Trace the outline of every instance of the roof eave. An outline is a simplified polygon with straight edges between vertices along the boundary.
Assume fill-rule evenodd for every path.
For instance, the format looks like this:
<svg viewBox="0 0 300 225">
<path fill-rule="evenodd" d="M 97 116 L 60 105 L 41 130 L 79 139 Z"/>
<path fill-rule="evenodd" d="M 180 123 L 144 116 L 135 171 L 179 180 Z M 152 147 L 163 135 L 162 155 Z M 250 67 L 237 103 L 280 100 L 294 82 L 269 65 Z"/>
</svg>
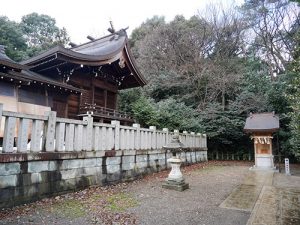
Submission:
<svg viewBox="0 0 300 225">
<path fill-rule="evenodd" d="M 11 72 L 10 74 L 6 73 L 7 74 L 3 74 L 1 73 L 2 76 L 4 76 L 15 79 L 16 80 L 24 81 L 28 81 L 32 82 L 33 81 L 40 82 L 51 85 L 63 88 L 69 90 L 70 90 L 81 93 L 79 92 L 83 91 L 80 89 L 67 84 L 60 83 L 60 82 L 43 79 L 36 77 L 32 77 L 25 74 L 21 72 Z"/>
<path fill-rule="evenodd" d="M 24 65 L 8 60 L 1 59 L 0 61 L 0 65 L 3 65 L 9 67 L 13 69 L 20 70 L 24 69 L 28 69 L 28 66 Z"/>
<path fill-rule="evenodd" d="M 258 132 L 265 133 L 269 132 L 273 133 L 278 131 L 280 129 L 278 128 L 264 129 L 251 129 L 247 128 L 249 129 L 243 129 L 245 133 L 252 133 L 256 132 L 260 133 Z"/>
<path fill-rule="evenodd" d="M 125 49 L 126 55 L 130 64 L 131 69 L 133 73 L 133 74 L 135 77 L 140 86 L 144 87 L 147 83 L 146 79 L 144 77 L 139 70 L 137 66 L 134 58 L 129 48 L 128 47 L 128 43 L 126 39 L 127 44 L 126 42 Z"/>
</svg>

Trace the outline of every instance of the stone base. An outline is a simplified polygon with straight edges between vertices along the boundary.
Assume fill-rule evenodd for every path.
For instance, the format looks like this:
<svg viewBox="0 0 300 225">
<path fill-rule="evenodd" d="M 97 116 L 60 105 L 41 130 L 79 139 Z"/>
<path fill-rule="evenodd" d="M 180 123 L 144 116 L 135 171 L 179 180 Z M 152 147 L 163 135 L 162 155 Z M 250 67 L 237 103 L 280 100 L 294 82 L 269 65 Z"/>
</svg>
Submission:
<svg viewBox="0 0 300 225">
<path fill-rule="evenodd" d="M 179 191 L 183 191 L 189 188 L 189 184 L 184 182 L 185 181 L 181 182 L 167 181 L 165 181 L 162 185 L 163 188 Z"/>
<path fill-rule="evenodd" d="M 274 159 L 273 155 L 261 154 L 256 154 L 255 159 L 256 157 L 256 161 L 255 166 L 259 168 L 273 168 L 274 166 Z"/>
<path fill-rule="evenodd" d="M 268 171 L 275 172 L 279 172 L 279 170 L 275 167 L 258 167 L 254 165 L 255 166 L 250 167 L 249 170 L 256 171 Z"/>
</svg>

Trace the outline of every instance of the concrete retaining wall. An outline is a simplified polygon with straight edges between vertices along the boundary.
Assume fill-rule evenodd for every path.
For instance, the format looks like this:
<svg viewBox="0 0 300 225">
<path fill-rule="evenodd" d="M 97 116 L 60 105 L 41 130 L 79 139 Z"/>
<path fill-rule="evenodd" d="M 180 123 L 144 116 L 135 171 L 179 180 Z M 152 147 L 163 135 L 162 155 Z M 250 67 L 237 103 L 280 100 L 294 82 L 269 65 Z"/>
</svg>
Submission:
<svg viewBox="0 0 300 225">
<path fill-rule="evenodd" d="M 172 156 L 164 150 L 159 150 L 123 150 L 71 152 L 65 152 L 18 153 L 1 154 L 0 159 L 0 208 L 6 207 L 10 207 L 24 203 L 34 201 L 41 198 L 60 194 L 73 191 L 87 187 L 91 185 L 103 185 L 132 180 L 147 174 L 160 171 L 170 167 L 167 163 L 167 159 Z M 186 152 L 179 154 L 186 165 L 207 160 L 207 152 L 206 148 L 187 148 Z"/>
</svg>

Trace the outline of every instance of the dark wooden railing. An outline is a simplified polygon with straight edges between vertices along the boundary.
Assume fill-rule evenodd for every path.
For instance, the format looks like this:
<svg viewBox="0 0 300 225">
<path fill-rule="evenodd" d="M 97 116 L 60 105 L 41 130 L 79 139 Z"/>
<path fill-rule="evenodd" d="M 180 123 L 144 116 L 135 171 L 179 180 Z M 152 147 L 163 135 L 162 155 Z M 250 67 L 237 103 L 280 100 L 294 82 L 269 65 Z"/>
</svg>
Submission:
<svg viewBox="0 0 300 225">
<path fill-rule="evenodd" d="M 105 119 L 121 120 L 130 122 L 134 122 L 133 117 L 127 113 L 121 112 L 114 109 L 107 108 L 99 106 L 98 106 L 95 104 L 87 104 L 87 103 L 81 106 L 80 107 L 80 114 L 81 116 L 87 114 L 87 113 L 91 113 L 94 117 L 97 117 Z"/>
</svg>

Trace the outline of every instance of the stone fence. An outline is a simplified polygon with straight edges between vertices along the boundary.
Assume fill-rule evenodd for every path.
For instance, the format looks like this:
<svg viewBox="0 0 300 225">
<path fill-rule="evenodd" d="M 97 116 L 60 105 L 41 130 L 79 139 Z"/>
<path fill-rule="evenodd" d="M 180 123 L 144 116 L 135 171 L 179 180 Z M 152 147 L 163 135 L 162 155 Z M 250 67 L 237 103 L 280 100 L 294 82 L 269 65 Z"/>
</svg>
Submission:
<svg viewBox="0 0 300 225">
<path fill-rule="evenodd" d="M 145 174 L 159 171 L 169 167 L 167 160 L 172 155 L 162 148 L 169 142 L 173 133 L 166 128 L 161 131 L 152 126 L 148 130 L 135 123 L 132 127 L 120 125 L 120 121 L 113 121 L 109 124 L 93 122 L 92 115 L 85 117 L 81 120 L 76 120 L 56 117 L 56 112 L 52 111 L 43 116 L 4 111 L 0 103 L 0 207 L 9 207 L 45 197 L 76 190 L 92 185 L 101 185 L 134 179 Z M 185 145 L 184 151 L 180 155 L 185 164 L 194 163 L 207 160 L 207 142 L 205 134 L 188 133 L 184 131 L 180 135 L 180 139 Z"/>
</svg>

